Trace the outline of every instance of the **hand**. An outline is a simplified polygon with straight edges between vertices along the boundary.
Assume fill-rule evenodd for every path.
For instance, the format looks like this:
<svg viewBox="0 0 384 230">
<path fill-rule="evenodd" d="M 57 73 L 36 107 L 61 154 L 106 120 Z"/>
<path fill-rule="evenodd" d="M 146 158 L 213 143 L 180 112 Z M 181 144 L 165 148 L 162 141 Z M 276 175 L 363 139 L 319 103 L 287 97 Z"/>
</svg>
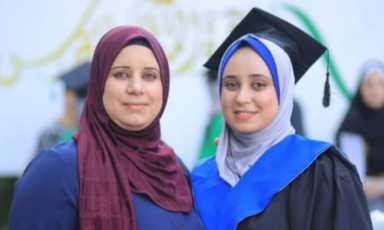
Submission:
<svg viewBox="0 0 384 230">
<path fill-rule="evenodd" d="M 218 138 L 215 138 L 214 143 L 216 147 L 218 146 L 220 138 L 216 137 Z"/>
<path fill-rule="evenodd" d="M 384 192 L 383 184 L 383 180 L 380 178 L 371 178 L 364 183 L 364 190 L 368 200 L 372 200 L 377 199 L 383 196 Z"/>
</svg>

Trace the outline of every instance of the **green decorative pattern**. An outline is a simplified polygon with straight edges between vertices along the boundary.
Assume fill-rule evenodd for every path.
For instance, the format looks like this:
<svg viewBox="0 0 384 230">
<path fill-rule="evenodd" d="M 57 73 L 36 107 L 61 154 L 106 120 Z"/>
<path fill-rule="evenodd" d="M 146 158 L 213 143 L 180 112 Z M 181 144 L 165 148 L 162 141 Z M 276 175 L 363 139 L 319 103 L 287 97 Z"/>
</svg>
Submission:
<svg viewBox="0 0 384 230">
<path fill-rule="evenodd" d="M 306 28 L 309 32 L 316 40 L 325 45 L 323 38 L 320 35 L 317 29 L 314 24 L 304 12 L 297 8 L 293 6 L 289 5 L 284 5 L 285 8 L 294 15 L 304 24 Z M 341 92 L 345 99 L 349 101 L 353 98 L 352 97 L 351 95 L 346 88 L 346 87 L 335 65 L 332 61 L 331 55 L 329 58 L 329 68 L 331 76 L 335 81 L 338 88 Z M 323 59 L 325 63 L 326 65 L 327 63 L 327 57 L 323 54 Z"/>
</svg>

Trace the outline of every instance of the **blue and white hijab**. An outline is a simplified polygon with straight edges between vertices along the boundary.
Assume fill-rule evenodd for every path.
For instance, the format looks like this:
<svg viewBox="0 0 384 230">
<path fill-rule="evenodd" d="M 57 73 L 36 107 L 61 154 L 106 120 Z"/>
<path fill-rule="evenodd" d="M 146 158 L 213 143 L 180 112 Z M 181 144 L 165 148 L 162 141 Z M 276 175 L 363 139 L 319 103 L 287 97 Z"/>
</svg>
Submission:
<svg viewBox="0 0 384 230">
<path fill-rule="evenodd" d="M 227 49 L 221 61 L 218 75 L 219 79 L 220 95 L 221 91 L 223 74 L 226 65 L 233 54 L 243 45 L 247 45 L 260 55 L 267 65 L 271 73 L 276 91 L 279 105 L 278 112 L 273 121 L 264 129 L 255 133 L 249 134 L 240 133 L 232 129 L 224 122 L 216 155 L 216 160 L 219 172 L 221 178 L 232 186 L 235 186 L 239 180 L 260 157 L 263 153 L 286 137 L 296 132 L 290 122 L 293 106 L 293 94 L 295 79 L 293 69 L 290 58 L 284 50 L 272 42 L 258 37 L 252 34 L 247 34 L 236 41 Z"/>
</svg>

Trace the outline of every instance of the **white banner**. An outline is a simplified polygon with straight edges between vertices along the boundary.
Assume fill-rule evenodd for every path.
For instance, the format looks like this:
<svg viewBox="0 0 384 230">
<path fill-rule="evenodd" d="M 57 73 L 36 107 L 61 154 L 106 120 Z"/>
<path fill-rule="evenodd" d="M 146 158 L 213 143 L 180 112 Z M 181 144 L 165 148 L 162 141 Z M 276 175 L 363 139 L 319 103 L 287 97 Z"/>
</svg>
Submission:
<svg viewBox="0 0 384 230">
<path fill-rule="evenodd" d="M 257 6 L 288 20 L 321 40 L 330 50 L 333 74 L 331 82 L 332 90 L 331 108 L 324 109 L 321 103 L 326 70 L 324 60 L 319 60 L 308 72 L 305 78 L 296 86 L 296 97 L 303 111 L 305 128 L 309 137 L 328 141 L 332 141 L 339 124 L 348 106 L 348 96 L 352 95 L 356 88 L 359 69 L 365 61 L 373 59 L 384 60 L 384 24 L 380 17 L 384 8 L 384 1 L 314 1 L 296 0 L 280 1 L 275 0 L 263 1 L 197 0 L 191 1 L 173 0 L 124 0 L 100 1 L 96 0 L 82 1 L 69 0 L 63 1 L 0 1 L 0 19 L 1 23 L 0 52 L 0 176 L 20 175 L 33 156 L 39 133 L 57 119 L 63 111 L 63 84 L 55 80 L 59 74 L 68 70 L 83 60 L 90 60 L 94 49 L 101 36 L 110 29 L 119 25 L 139 25 L 151 31 L 159 40 L 165 49 L 170 62 L 172 76 L 169 102 L 162 120 L 162 131 L 163 139 L 172 146 L 190 168 L 194 164 L 210 118 L 212 105 L 210 93 L 202 65 L 227 35 L 231 29 L 253 6 Z"/>
</svg>

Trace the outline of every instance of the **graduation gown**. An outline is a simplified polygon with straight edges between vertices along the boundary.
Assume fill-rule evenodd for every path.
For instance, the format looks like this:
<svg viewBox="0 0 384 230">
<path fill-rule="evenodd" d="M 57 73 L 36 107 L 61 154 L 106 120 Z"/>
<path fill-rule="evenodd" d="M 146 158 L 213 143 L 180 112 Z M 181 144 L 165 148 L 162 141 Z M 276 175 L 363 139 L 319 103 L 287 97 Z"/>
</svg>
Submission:
<svg viewBox="0 0 384 230">
<path fill-rule="evenodd" d="M 357 172 L 354 166 L 331 144 L 311 140 L 295 135 L 291 135 L 267 151 L 247 172 L 233 188 L 219 177 L 217 166 L 214 157 L 210 158 L 204 162 L 196 166 L 192 173 L 193 189 L 198 211 L 207 230 L 230 230 L 234 229 L 241 230 L 348 230 L 367 230 L 372 229 L 366 198 Z"/>
</svg>

